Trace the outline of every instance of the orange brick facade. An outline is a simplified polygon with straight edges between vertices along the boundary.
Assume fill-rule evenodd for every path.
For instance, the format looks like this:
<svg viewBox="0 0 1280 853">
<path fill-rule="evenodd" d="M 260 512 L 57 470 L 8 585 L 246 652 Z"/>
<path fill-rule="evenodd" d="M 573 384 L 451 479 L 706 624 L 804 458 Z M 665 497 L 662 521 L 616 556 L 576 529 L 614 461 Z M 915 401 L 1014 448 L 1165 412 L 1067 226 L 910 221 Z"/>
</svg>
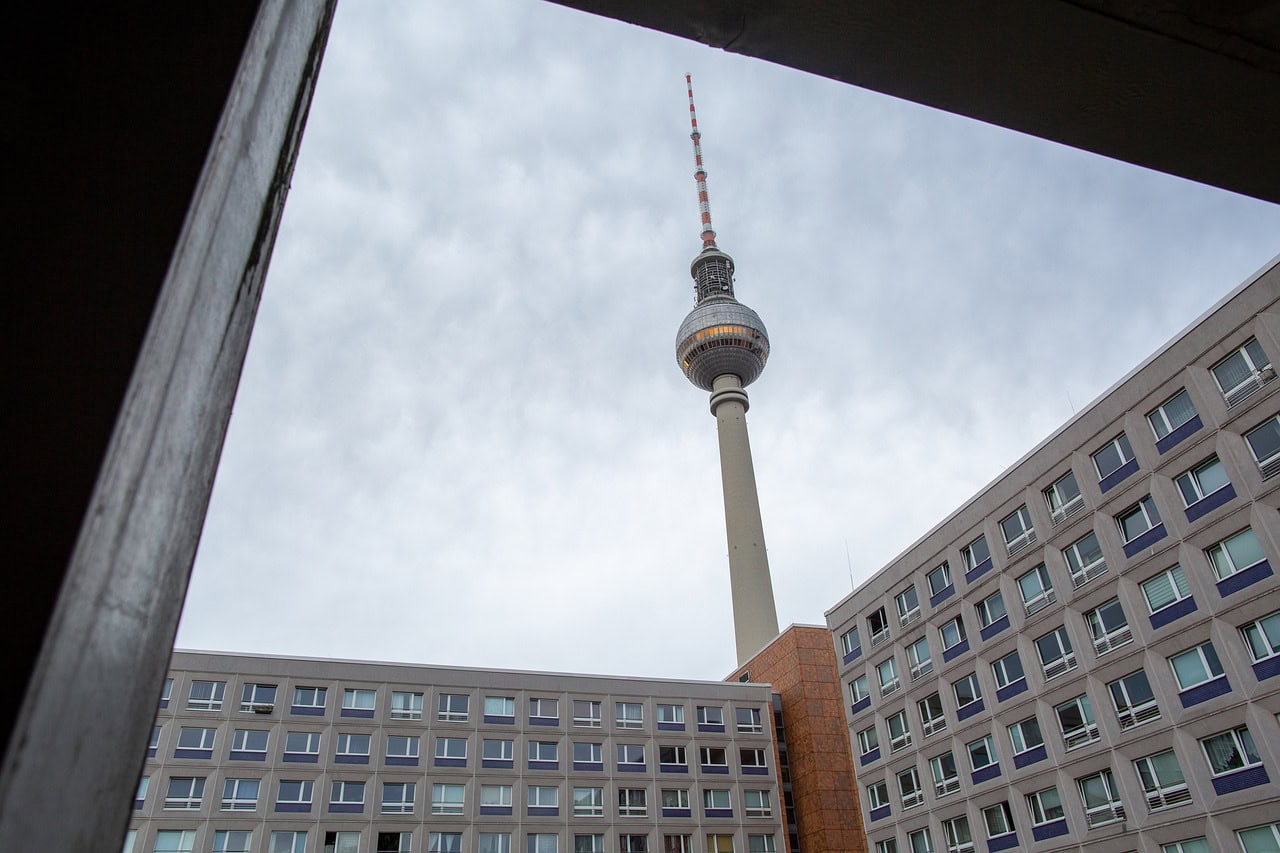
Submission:
<svg viewBox="0 0 1280 853">
<path fill-rule="evenodd" d="M 769 682 L 781 701 L 800 851 L 793 850 L 789 839 L 787 845 L 789 853 L 866 853 L 867 845 L 858 798 L 840 681 L 831 632 L 825 628 L 791 625 L 779 637 L 726 680 L 738 680 L 745 670 L 752 682 Z"/>
</svg>

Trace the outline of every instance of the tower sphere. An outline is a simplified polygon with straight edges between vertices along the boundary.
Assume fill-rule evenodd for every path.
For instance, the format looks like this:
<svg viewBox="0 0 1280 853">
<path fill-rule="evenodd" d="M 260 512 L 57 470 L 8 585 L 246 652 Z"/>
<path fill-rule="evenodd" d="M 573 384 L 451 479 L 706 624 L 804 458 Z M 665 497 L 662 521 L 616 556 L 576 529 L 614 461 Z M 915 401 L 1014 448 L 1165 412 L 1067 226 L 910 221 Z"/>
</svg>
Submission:
<svg viewBox="0 0 1280 853">
<path fill-rule="evenodd" d="M 689 381 L 703 390 L 712 391 L 715 377 L 727 374 L 737 375 L 744 387 L 757 379 L 764 367 L 769 353 L 769 342 L 765 326 L 755 311 L 730 297 L 707 298 L 690 312 L 680 326 L 676 340 L 676 354 L 678 362 Z"/>
</svg>

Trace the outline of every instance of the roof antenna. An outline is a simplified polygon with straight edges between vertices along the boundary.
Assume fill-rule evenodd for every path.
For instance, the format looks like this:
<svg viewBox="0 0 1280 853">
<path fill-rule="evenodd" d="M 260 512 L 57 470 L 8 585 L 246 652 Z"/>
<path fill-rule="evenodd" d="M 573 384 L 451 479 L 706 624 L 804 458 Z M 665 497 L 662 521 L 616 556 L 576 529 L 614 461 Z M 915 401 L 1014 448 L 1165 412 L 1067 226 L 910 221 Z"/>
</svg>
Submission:
<svg viewBox="0 0 1280 853">
<path fill-rule="evenodd" d="M 851 558 L 847 538 L 844 541 L 846 553 L 851 590 L 856 589 L 852 568 Z"/>
<path fill-rule="evenodd" d="M 715 232 L 712 228 L 708 193 L 706 183 L 706 172 L 704 167 L 700 145 L 700 134 L 697 123 L 691 80 L 691 76 L 688 72 L 685 76 L 688 90 L 690 116 L 692 129 L 691 136 L 695 153 L 696 169 L 694 175 L 697 187 L 702 227 L 701 235 L 704 249 L 716 247 L 715 238 Z"/>
</svg>

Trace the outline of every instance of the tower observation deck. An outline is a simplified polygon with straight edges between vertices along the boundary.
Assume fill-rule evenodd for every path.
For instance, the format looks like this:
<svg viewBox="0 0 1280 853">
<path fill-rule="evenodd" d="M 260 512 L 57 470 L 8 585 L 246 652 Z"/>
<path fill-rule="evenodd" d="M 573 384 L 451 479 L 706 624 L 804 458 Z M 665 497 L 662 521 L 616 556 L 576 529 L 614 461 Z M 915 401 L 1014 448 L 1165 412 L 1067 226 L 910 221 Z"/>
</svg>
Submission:
<svg viewBox="0 0 1280 853">
<path fill-rule="evenodd" d="M 717 247 L 711 217 L 690 75 L 686 75 L 696 168 L 695 173 L 702 224 L 702 249 L 690 264 L 697 304 L 681 323 L 676 339 L 676 360 L 691 383 L 710 393 L 710 411 L 717 420 L 737 658 L 741 666 L 778 636 L 778 626 L 745 415 L 750 403 L 745 388 L 761 375 L 769 355 L 769 338 L 759 315 L 734 297 L 734 259 Z"/>
</svg>

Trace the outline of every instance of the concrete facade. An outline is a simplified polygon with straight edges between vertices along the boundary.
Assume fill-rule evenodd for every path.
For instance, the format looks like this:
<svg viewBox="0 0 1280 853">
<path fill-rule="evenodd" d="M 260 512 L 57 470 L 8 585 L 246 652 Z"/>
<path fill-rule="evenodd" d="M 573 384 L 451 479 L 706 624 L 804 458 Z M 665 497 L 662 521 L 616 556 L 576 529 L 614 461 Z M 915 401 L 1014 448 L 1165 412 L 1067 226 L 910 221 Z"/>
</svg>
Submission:
<svg viewBox="0 0 1280 853">
<path fill-rule="evenodd" d="M 1280 265 L 1273 264 L 1238 289 L 827 613 L 845 691 L 845 712 L 870 847 L 878 853 L 900 850 L 1094 849 L 1099 851 L 1241 849 L 1234 833 L 1276 819 L 1280 803 L 1280 581 L 1273 568 L 1280 557 L 1280 384 L 1270 363 L 1280 356 Z"/>
<path fill-rule="evenodd" d="M 410 850 L 467 853 L 637 851 L 773 853 L 784 849 L 769 685 L 640 679 L 177 651 L 173 658 L 124 849 L 138 853 L 156 850 L 293 853 L 403 853 Z"/>
</svg>

